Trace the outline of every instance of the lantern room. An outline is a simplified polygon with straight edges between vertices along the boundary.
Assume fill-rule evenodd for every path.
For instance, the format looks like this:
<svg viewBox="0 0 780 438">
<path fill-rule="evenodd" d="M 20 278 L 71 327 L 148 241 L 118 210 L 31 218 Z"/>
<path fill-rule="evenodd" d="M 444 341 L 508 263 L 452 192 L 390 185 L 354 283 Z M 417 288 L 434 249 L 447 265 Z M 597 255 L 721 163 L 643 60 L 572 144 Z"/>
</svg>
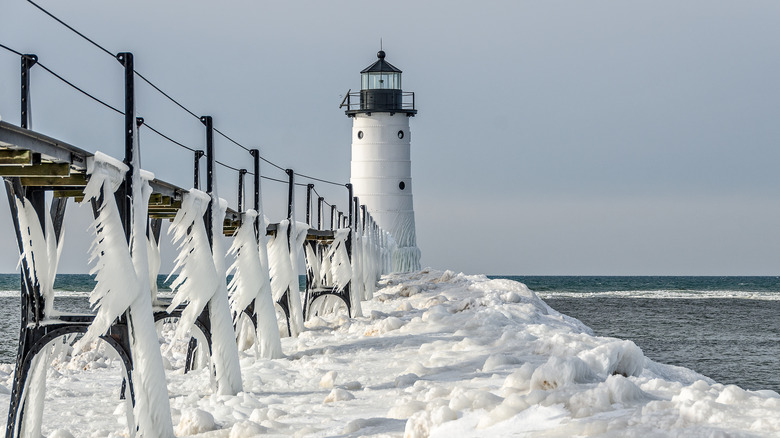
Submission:
<svg viewBox="0 0 780 438">
<path fill-rule="evenodd" d="M 361 71 L 361 90 L 359 94 L 359 104 L 352 103 L 358 98 L 357 93 L 348 93 L 341 106 L 347 108 L 346 112 L 350 117 L 357 113 L 385 112 L 396 113 L 404 113 L 412 117 L 416 112 L 414 105 L 414 93 L 403 93 L 402 88 L 402 71 L 385 60 L 386 53 L 381 50 L 377 53 L 378 60 L 368 67 Z M 410 101 L 404 102 L 405 98 Z"/>
</svg>

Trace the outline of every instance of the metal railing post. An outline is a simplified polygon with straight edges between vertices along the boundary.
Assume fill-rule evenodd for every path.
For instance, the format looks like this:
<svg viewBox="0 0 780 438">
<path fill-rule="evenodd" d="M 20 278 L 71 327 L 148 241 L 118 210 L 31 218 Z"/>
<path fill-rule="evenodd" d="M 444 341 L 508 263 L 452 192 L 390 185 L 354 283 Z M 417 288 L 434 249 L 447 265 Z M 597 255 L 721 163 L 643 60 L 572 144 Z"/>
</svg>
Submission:
<svg viewBox="0 0 780 438">
<path fill-rule="evenodd" d="M 318 209 L 317 229 L 321 231 L 323 224 L 323 213 L 324 197 L 318 197 Z"/>
<path fill-rule="evenodd" d="M 36 55 L 32 54 L 23 54 L 21 58 L 21 127 L 25 129 L 31 129 L 32 122 L 31 117 L 30 84 L 30 68 L 36 64 L 38 59 Z"/>
<path fill-rule="evenodd" d="M 354 222 L 350 221 L 350 227 L 352 227 L 356 232 L 358 229 L 359 218 L 360 212 L 360 206 L 359 199 L 356 195 L 354 198 L 353 196 L 353 202 L 352 207 L 354 210 Z"/>
<path fill-rule="evenodd" d="M 311 228 L 312 224 L 311 217 L 312 195 L 312 191 L 314 187 L 314 184 L 307 184 L 307 190 L 306 194 L 307 198 L 306 203 L 306 222 Z"/>
<path fill-rule="evenodd" d="M 259 240 L 261 236 L 259 228 L 261 210 L 260 212 L 260 168 L 259 159 L 260 157 L 258 148 L 250 150 L 250 154 L 253 158 L 253 167 L 254 175 L 253 173 L 254 193 L 254 208 L 257 213 L 257 217 L 255 219 L 255 227 L 257 239 Z M 265 229 L 261 231 L 265 234 Z"/>
<path fill-rule="evenodd" d="M 194 153 L 194 177 L 193 188 L 200 190 L 200 158 L 204 156 L 204 150 L 195 150 Z"/>
<path fill-rule="evenodd" d="M 350 224 L 350 228 L 352 226 L 353 218 L 353 187 L 351 183 L 348 183 L 345 185 L 348 191 L 348 219 Z"/>
<path fill-rule="evenodd" d="M 210 201 L 206 212 L 204 216 L 204 220 L 207 231 L 207 234 L 210 246 L 213 248 L 213 217 L 212 210 L 214 201 L 213 197 L 214 167 L 215 161 L 213 139 L 213 118 L 210 116 L 202 116 L 200 119 L 206 128 L 206 149 L 207 163 L 206 186 L 206 191 L 212 199 Z"/>
<path fill-rule="evenodd" d="M 118 198 L 122 201 L 117 203 L 124 228 L 126 237 L 129 243 L 131 228 L 131 214 L 132 178 L 134 170 L 133 167 L 133 158 L 134 135 L 136 127 L 136 123 L 134 97 L 134 63 L 133 54 L 128 52 L 118 53 L 116 58 L 125 67 L 125 108 L 124 112 L 125 118 L 125 152 L 124 163 L 128 166 L 123 185 L 117 192 Z"/>
<path fill-rule="evenodd" d="M 360 206 L 362 217 L 362 232 L 365 232 L 366 228 L 367 213 L 365 204 Z"/>
<path fill-rule="evenodd" d="M 247 172 L 247 169 L 239 169 L 238 188 L 238 212 L 240 215 L 244 211 L 243 207 L 244 199 L 244 176 Z"/>
<path fill-rule="evenodd" d="M 294 204 L 294 171 L 291 169 L 286 169 L 285 171 L 288 176 L 288 204 L 287 217 L 292 223 Z"/>
</svg>

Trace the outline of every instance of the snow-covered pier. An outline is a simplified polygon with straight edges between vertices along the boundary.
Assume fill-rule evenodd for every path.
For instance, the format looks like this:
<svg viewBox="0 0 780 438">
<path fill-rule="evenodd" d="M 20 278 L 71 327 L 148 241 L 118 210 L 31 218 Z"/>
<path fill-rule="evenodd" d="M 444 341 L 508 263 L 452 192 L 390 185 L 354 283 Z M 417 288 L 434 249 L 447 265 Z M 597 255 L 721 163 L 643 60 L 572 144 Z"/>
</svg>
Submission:
<svg viewBox="0 0 780 438">
<path fill-rule="evenodd" d="M 271 224 L 263 212 L 260 190 L 260 151 L 249 149 L 254 167 L 254 208 L 243 210 L 243 176 L 250 171 L 239 168 L 239 207 L 233 210 L 218 194 L 215 175 L 214 126 L 210 115 L 199 118 L 205 127 L 205 151 L 195 150 L 193 187 L 187 189 L 161 180 L 141 167 L 139 133 L 145 122 L 135 115 L 133 54 L 121 53 L 116 56 L 125 72 L 125 157 L 120 160 L 97 151 L 93 153 L 30 129 L 30 69 L 39 62 L 34 55 L 22 54 L 22 126 L 0 121 L 0 175 L 4 178 L 21 257 L 21 323 L 18 353 L 5 436 L 40 436 L 46 386 L 46 375 L 55 345 L 74 342 L 75 351 L 87 349 L 100 338 L 121 358 L 124 370 L 122 397 L 127 399 L 127 422 L 131 436 L 161 437 L 174 436 L 158 334 L 159 326 L 176 321 L 174 339 L 188 343 L 185 373 L 209 362 L 214 393 L 233 396 L 243 390 L 238 347 L 245 317 L 251 320 L 258 357 L 273 359 L 282 357 L 276 308 L 283 312 L 288 336 L 299 336 L 308 318 L 345 307 L 348 316 L 362 316 L 360 302 L 372 297 L 377 280 L 390 264 L 392 236 L 382 231 L 352 191 L 350 184 L 345 184 L 349 213 L 337 221 L 335 207 L 331 213 L 331 229 L 324 229 L 324 198 L 317 199 L 316 224 L 312 208 L 313 184 L 295 183 L 295 172 L 287 168 L 287 218 Z M 91 207 L 95 217 L 90 258 L 97 283 L 89 299 L 96 313 L 75 315 L 59 312 L 54 305 L 54 283 L 62 244 L 66 207 L 69 199 Z M 180 252 L 175 261 L 172 301 L 158 298 L 156 281 L 159 270 L 162 221 L 171 221 L 168 232 Z M 306 223 L 295 221 L 294 190 L 303 184 L 307 189 Z M 222 248 L 218 234 L 232 237 L 233 266 L 225 266 L 226 248 Z M 303 297 L 298 286 L 299 255 L 306 261 L 307 283 Z M 206 158 L 205 191 L 200 190 L 200 159 Z"/>
</svg>

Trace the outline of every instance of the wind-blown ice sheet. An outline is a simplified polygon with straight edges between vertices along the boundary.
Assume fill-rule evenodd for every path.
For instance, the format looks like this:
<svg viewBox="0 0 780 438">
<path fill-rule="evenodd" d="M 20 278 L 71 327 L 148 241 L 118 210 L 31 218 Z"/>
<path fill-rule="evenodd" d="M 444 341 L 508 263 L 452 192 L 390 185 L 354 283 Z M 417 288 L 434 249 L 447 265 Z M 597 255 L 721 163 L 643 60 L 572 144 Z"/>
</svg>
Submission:
<svg viewBox="0 0 780 438">
<path fill-rule="evenodd" d="M 234 396 L 212 395 L 206 368 L 184 375 L 177 371 L 168 371 L 173 417 L 180 436 L 226 437 L 277 436 L 428 436 L 437 437 L 478 436 L 592 436 L 615 437 L 676 436 L 780 436 L 780 395 L 771 391 L 746 391 L 735 386 L 718 384 L 690 370 L 649 361 L 631 341 L 593 336 L 581 322 L 556 312 L 520 283 L 437 271 L 383 277 L 383 286 L 371 301 L 363 302 L 365 317 L 349 319 L 342 313 L 330 318 L 313 318 L 299 337 L 282 339 L 286 359 L 256 359 L 251 349 L 241 355 L 245 392 Z M 49 437 L 56 428 L 65 429 L 77 436 L 104 436 L 121 432 L 121 413 L 115 413 L 119 381 L 118 365 L 91 351 L 69 361 L 55 360 L 57 379 L 51 379 L 44 435 Z M 1 365 L 0 372 L 0 410 L 8 405 L 12 365 Z M 97 393 L 84 384 L 97 385 Z"/>
</svg>

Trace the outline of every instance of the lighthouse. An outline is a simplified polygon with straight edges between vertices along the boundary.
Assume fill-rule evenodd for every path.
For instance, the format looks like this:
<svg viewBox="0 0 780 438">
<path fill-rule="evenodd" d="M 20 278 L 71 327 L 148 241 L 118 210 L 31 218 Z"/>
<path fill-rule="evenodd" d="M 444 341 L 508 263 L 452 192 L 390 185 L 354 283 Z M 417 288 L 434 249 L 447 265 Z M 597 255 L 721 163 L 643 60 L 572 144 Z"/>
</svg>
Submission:
<svg viewBox="0 0 780 438">
<path fill-rule="evenodd" d="M 402 71 L 385 60 L 386 54 L 380 50 L 377 55 L 378 60 L 361 71 L 361 89 L 359 93 L 348 92 L 341 106 L 346 108 L 345 114 L 353 120 L 351 158 L 351 183 L 355 194 L 366 207 L 380 227 L 390 233 L 396 245 L 392 258 L 394 272 L 408 272 L 420 269 L 420 251 L 417 247 L 413 205 L 410 144 L 411 136 L 409 120 L 417 113 L 414 101 L 414 93 L 402 91 Z"/>
</svg>

